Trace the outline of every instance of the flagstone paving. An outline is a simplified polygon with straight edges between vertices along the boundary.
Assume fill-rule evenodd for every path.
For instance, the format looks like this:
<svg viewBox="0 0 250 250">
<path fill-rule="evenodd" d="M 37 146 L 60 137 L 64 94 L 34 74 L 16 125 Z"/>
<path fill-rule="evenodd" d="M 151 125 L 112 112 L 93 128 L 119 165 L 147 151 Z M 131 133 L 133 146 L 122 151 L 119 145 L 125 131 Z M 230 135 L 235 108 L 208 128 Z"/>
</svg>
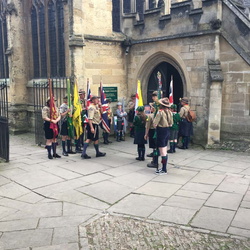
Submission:
<svg viewBox="0 0 250 250">
<path fill-rule="evenodd" d="M 10 163 L 0 162 L 0 249 L 64 250 L 89 249 L 250 249 L 250 155 L 246 153 L 206 150 L 196 147 L 169 155 L 168 175 L 158 176 L 154 174 L 154 170 L 147 168 L 146 164 L 150 162 L 149 157 L 143 162 L 136 161 L 136 147 L 131 139 L 106 145 L 100 144 L 101 151 L 106 152 L 107 156 L 103 158 L 96 158 L 93 146 L 88 147 L 88 153 L 92 158 L 84 161 L 78 154 L 51 160 L 47 159 L 45 148 L 34 145 L 34 139 L 32 134 L 11 136 Z"/>
</svg>

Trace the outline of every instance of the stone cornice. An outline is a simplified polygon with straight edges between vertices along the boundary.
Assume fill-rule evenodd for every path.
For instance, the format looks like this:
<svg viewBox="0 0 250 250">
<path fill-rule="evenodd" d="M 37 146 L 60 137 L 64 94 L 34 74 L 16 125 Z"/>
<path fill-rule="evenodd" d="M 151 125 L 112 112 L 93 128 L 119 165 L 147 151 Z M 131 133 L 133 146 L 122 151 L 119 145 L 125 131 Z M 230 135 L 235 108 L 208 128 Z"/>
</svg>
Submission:
<svg viewBox="0 0 250 250">
<path fill-rule="evenodd" d="M 190 32 L 179 34 L 166 36 L 158 37 L 149 38 L 138 40 L 132 40 L 132 45 L 137 44 L 152 42 L 168 40 L 170 40 L 182 38 L 188 38 L 197 36 L 210 35 L 216 35 L 221 33 L 218 31 L 210 30 L 206 30 L 204 31 L 200 31 Z"/>
<path fill-rule="evenodd" d="M 86 34 L 84 35 L 84 39 L 89 40 L 101 41 L 112 42 L 123 42 L 126 38 L 126 36 L 121 33 L 121 34 L 118 35 L 121 37 L 116 36 L 118 37 L 113 36 L 115 37 L 105 36 L 98 36 Z"/>
</svg>

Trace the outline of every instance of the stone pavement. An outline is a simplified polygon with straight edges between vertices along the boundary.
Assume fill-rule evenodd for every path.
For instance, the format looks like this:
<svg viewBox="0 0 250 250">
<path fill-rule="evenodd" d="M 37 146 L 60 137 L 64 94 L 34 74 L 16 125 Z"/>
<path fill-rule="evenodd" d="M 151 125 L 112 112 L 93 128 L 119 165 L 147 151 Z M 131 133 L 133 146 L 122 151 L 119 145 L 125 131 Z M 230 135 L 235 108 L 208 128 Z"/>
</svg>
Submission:
<svg viewBox="0 0 250 250">
<path fill-rule="evenodd" d="M 88 153 L 93 158 L 89 160 L 82 160 L 79 154 L 59 159 L 47 160 L 46 149 L 34 145 L 32 133 L 24 135 L 11 137 L 11 150 L 10 163 L 0 163 L 0 249 L 32 249 L 37 250 L 74 249 L 250 249 L 250 190 L 249 186 L 250 176 L 250 155 L 237 152 L 204 150 L 200 148 L 193 148 L 170 155 L 168 175 L 158 176 L 154 174 L 154 170 L 146 167 L 150 159 L 143 162 L 136 161 L 136 147 L 130 138 L 125 142 L 115 142 L 107 146 L 100 144 L 101 150 L 107 153 L 107 157 L 101 158 L 95 158 L 93 146 L 89 147 Z"/>
</svg>

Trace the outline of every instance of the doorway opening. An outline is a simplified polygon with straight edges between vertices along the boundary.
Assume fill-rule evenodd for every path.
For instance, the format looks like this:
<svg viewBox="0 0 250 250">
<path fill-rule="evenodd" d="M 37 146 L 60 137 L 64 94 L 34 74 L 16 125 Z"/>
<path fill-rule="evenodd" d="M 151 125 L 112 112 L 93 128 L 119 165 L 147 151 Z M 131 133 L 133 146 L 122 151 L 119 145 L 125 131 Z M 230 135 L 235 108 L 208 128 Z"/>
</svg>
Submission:
<svg viewBox="0 0 250 250">
<path fill-rule="evenodd" d="M 161 73 L 161 77 L 162 87 L 163 97 L 169 97 L 169 91 L 170 87 L 171 77 L 173 77 L 173 94 L 174 104 L 179 104 L 179 99 L 183 97 L 183 82 L 180 74 L 176 68 L 171 64 L 167 62 L 162 62 L 156 66 L 153 70 L 149 78 L 148 82 L 147 99 L 147 103 L 152 102 L 152 99 L 151 94 L 158 89 L 158 82 L 157 73 L 159 72 Z"/>
</svg>

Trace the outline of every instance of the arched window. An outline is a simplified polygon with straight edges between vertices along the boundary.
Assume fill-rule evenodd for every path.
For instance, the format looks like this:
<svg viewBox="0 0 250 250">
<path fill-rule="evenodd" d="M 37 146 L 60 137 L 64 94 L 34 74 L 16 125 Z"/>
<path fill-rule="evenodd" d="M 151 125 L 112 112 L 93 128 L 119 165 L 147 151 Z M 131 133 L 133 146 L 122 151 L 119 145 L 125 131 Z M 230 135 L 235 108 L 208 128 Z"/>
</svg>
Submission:
<svg viewBox="0 0 250 250">
<path fill-rule="evenodd" d="M 42 3 L 39 1 L 34 1 L 33 5 L 31 9 L 31 21 L 32 39 L 34 78 L 45 77 L 61 77 L 65 76 L 65 54 L 64 31 L 64 17 L 63 0 L 47 0 Z"/>
<path fill-rule="evenodd" d="M 5 55 L 6 50 L 8 47 L 7 31 L 7 27 L 6 20 L 5 16 L 0 14 L 0 79 L 3 78 L 7 78 L 9 77 L 9 73 L 8 58 L 6 54 Z"/>
</svg>

